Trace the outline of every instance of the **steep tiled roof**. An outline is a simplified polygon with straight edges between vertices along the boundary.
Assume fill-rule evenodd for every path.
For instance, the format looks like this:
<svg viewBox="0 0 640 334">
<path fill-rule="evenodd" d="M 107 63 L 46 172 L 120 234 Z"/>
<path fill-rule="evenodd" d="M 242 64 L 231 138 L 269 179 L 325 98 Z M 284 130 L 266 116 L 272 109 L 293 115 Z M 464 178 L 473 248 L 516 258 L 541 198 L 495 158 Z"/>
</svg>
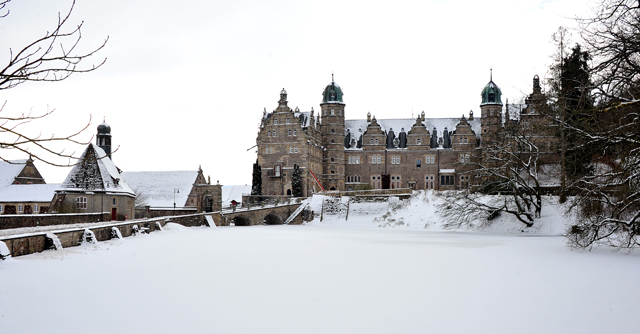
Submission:
<svg viewBox="0 0 640 334">
<path fill-rule="evenodd" d="M 120 174 L 120 172 L 113 162 L 100 147 L 92 143 L 87 148 L 83 153 L 80 158 L 58 190 L 92 191 L 93 190 L 104 190 L 108 192 L 128 194 L 134 196 L 136 195 Z"/>
</svg>

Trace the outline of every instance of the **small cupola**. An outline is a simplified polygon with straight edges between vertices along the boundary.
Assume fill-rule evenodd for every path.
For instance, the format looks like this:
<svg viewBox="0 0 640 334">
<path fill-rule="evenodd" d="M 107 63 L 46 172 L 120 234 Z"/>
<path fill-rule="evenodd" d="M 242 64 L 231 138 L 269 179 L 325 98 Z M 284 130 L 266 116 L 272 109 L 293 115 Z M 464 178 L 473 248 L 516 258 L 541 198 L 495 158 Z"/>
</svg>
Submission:
<svg viewBox="0 0 640 334">
<path fill-rule="evenodd" d="M 285 89 L 283 88 L 281 92 L 280 91 L 280 96 L 279 105 L 282 106 L 286 106 L 287 104 L 287 93 Z"/>
<path fill-rule="evenodd" d="M 340 87 L 334 82 L 333 77 L 333 73 L 332 75 L 332 82 L 328 85 L 325 88 L 323 94 L 323 99 L 322 103 L 338 103 L 343 104 L 343 93 Z"/>
<path fill-rule="evenodd" d="M 501 91 L 499 87 L 492 81 L 492 73 L 490 76 L 490 81 L 484 88 L 481 93 L 482 101 L 481 106 L 486 105 L 502 105 L 501 98 Z"/>
<path fill-rule="evenodd" d="M 97 127 L 96 144 L 99 147 L 104 150 L 108 157 L 111 158 L 111 128 L 103 118 L 103 122 Z"/>
</svg>

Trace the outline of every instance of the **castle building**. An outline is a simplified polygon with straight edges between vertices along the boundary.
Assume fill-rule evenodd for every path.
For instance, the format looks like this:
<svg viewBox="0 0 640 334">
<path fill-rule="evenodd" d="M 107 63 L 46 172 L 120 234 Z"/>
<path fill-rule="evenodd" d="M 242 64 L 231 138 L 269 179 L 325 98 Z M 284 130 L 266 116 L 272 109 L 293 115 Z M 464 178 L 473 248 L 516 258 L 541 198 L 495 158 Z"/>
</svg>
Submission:
<svg viewBox="0 0 640 334">
<path fill-rule="evenodd" d="M 111 220 L 119 220 L 132 219 L 134 215 L 135 192 L 129 186 L 121 175 L 121 171 L 110 158 L 111 150 L 111 127 L 104 122 L 97 127 L 96 143 L 89 144 L 62 184 L 55 191 L 55 196 L 51 202 L 52 212 L 57 213 L 90 213 L 111 212 Z"/>
<path fill-rule="evenodd" d="M 480 117 L 474 117 L 473 110 L 459 118 L 426 118 L 424 111 L 416 118 L 377 119 L 368 112 L 366 119 L 346 119 L 343 89 L 333 81 L 324 88 L 318 116 L 313 110 L 302 112 L 297 106 L 293 111 L 288 105 L 286 89 L 281 90 L 278 107 L 269 114 L 264 110 L 257 139 L 258 161 L 262 170 L 262 194 L 267 195 L 292 195 L 292 173 L 296 164 L 302 171 L 303 195 L 308 196 L 321 190 L 350 190 L 403 188 L 445 190 L 464 189 L 474 182 L 473 167 L 474 159 L 481 159 L 483 143 L 487 143 L 503 135 L 504 128 L 502 91 L 491 79 L 481 92 Z M 537 75 L 534 79 L 534 93 L 529 97 L 533 100 L 544 98 L 536 81 Z"/>
</svg>

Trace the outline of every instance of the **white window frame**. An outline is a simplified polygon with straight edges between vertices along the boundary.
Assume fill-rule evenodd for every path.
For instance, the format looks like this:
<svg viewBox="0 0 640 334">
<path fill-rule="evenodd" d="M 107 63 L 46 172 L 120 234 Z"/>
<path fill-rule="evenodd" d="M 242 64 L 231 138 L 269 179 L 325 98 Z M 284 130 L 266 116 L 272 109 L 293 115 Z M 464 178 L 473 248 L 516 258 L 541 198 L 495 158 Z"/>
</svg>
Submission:
<svg viewBox="0 0 640 334">
<path fill-rule="evenodd" d="M 286 124 L 290 124 L 290 118 L 287 117 L 286 120 Z"/>
<path fill-rule="evenodd" d="M 298 147 L 296 146 L 294 146 L 294 153 L 298 153 Z"/>
<path fill-rule="evenodd" d="M 417 137 L 416 142 L 417 145 L 421 145 L 422 144 L 421 139 L 422 138 L 418 138 Z"/>
<path fill-rule="evenodd" d="M 18 206 L 18 211 L 16 212 L 20 213 L 23 213 L 24 211 L 24 205 L 20 204 Z"/>
<path fill-rule="evenodd" d="M 0 204 L 0 213 L 4 213 L 4 205 Z"/>
<path fill-rule="evenodd" d="M 278 125 L 278 120 L 276 117 L 274 120 L 274 125 Z"/>
<path fill-rule="evenodd" d="M 36 204 L 35 203 L 33 212 L 36 213 L 34 212 L 39 212 L 39 206 L 40 205 Z"/>
<path fill-rule="evenodd" d="M 79 209 L 86 209 L 87 207 L 87 198 L 83 196 L 81 196 L 76 198 L 76 208 Z"/>
<path fill-rule="evenodd" d="M 293 136 L 297 136 L 297 129 L 294 129 L 293 132 Z"/>
<path fill-rule="evenodd" d="M 289 148 L 289 152 L 290 154 L 293 153 L 293 146 L 290 146 Z"/>
<path fill-rule="evenodd" d="M 288 129 L 288 136 L 292 136 L 292 130 L 290 129 Z"/>
</svg>

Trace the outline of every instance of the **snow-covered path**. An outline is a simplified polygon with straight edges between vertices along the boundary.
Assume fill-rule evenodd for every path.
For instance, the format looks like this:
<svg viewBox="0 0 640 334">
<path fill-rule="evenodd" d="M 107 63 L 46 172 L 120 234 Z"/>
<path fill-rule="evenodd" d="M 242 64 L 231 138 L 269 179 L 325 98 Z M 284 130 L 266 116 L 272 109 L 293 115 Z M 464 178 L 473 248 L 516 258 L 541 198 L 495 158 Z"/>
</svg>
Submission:
<svg viewBox="0 0 640 334">
<path fill-rule="evenodd" d="M 170 224 L 166 231 L 123 239 L 20 257 L 0 262 L 0 331 L 6 333 L 403 333 L 629 333 L 638 331 L 639 326 L 634 320 L 640 312 L 640 257 L 602 250 L 586 253 L 571 252 L 565 248 L 563 238 L 407 229 L 322 226 L 267 226 L 208 228 L 185 228 Z"/>
</svg>

